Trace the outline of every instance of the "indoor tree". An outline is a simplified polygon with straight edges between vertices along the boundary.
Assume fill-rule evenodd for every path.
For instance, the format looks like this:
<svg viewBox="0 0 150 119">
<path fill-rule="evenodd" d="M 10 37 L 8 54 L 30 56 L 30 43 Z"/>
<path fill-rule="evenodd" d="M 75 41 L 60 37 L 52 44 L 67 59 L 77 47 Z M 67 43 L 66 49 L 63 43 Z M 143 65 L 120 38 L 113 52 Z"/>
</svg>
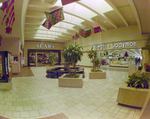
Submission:
<svg viewBox="0 0 150 119">
<path fill-rule="evenodd" d="M 95 50 L 93 50 L 93 46 L 89 52 L 88 50 L 88 58 L 90 58 L 92 63 L 93 63 L 93 69 L 96 70 L 96 67 L 99 67 L 101 63 L 100 62 L 100 61 L 97 57 L 97 51 Z M 99 71 L 99 68 L 98 69 Z"/>
<path fill-rule="evenodd" d="M 83 51 L 83 47 L 82 46 L 78 46 L 80 45 L 75 42 L 75 43 L 74 47 L 71 43 L 71 46 L 70 44 L 68 48 L 65 46 L 63 49 L 63 50 L 62 54 L 65 60 L 65 61 L 69 66 L 69 76 L 70 74 L 70 64 L 74 64 L 75 74 L 76 76 L 76 63 L 79 61 L 81 61 L 81 57 L 83 54 L 82 49 Z"/>
<path fill-rule="evenodd" d="M 58 60 L 58 57 L 56 56 L 57 55 L 52 52 L 50 52 L 49 55 L 49 63 L 52 65 L 54 65 L 54 61 Z"/>
</svg>

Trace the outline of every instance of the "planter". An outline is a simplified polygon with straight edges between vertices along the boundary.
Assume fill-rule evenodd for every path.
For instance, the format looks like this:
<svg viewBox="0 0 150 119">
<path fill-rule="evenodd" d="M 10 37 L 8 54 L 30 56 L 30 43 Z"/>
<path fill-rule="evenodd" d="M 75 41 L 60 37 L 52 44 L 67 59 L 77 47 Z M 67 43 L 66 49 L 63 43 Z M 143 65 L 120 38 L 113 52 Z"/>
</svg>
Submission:
<svg viewBox="0 0 150 119">
<path fill-rule="evenodd" d="M 150 72 L 145 72 L 147 75 L 149 79 L 150 77 Z"/>
<path fill-rule="evenodd" d="M 150 72 L 150 69 L 146 69 L 146 72 Z"/>
<path fill-rule="evenodd" d="M 63 77 L 67 74 L 63 74 L 62 76 L 58 78 L 58 83 L 59 87 L 67 87 L 78 88 L 82 88 L 83 84 L 82 78 L 83 76 L 83 74 L 79 74 L 79 78 L 69 78 Z"/>
<path fill-rule="evenodd" d="M 106 72 L 89 72 L 89 79 L 106 79 Z"/>
<path fill-rule="evenodd" d="M 139 107 L 142 108 L 146 99 L 148 95 L 148 93 L 150 90 L 150 89 L 138 89 L 131 87 L 120 87 L 119 90 L 118 94 L 117 101 L 119 104 L 122 104 L 135 107 Z"/>
<path fill-rule="evenodd" d="M 11 90 L 12 86 L 12 81 L 11 81 L 7 83 L 0 83 L 0 90 L 7 91 Z"/>
</svg>

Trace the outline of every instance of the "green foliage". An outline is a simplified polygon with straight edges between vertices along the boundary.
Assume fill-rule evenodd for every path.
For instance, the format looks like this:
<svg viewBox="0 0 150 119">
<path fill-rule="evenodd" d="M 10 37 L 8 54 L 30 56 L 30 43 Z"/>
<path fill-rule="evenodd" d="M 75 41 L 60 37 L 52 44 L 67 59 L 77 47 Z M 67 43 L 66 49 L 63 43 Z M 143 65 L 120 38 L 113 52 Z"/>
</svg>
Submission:
<svg viewBox="0 0 150 119">
<path fill-rule="evenodd" d="M 92 62 L 93 64 L 94 62 L 95 66 L 99 66 L 101 63 L 99 59 L 97 58 L 95 59 L 93 59 Z"/>
<path fill-rule="evenodd" d="M 62 56 L 64 57 L 66 63 L 69 64 L 74 64 L 75 73 L 76 75 L 76 63 L 79 61 L 81 61 L 81 57 L 83 54 L 82 49 L 83 51 L 83 47 L 81 46 L 78 45 L 80 44 L 76 44 L 76 41 L 74 47 L 71 43 L 71 46 L 70 44 L 68 48 L 66 47 L 63 48 Z M 69 73 L 70 75 L 70 72 Z"/>
<path fill-rule="evenodd" d="M 145 45 L 146 48 L 149 52 L 150 54 L 150 35 L 149 35 L 146 42 L 146 47 Z"/>
<path fill-rule="evenodd" d="M 99 70 L 99 68 L 101 63 L 99 59 L 95 57 L 97 57 L 97 51 L 95 50 L 93 50 L 93 46 L 89 52 L 88 50 L 88 58 L 90 58 L 92 63 L 93 63 L 93 67 L 96 71 L 96 67 L 98 67 Z"/>
<path fill-rule="evenodd" d="M 143 72 L 143 73 L 138 74 L 134 73 L 133 75 L 130 75 L 128 81 L 126 82 L 128 87 L 142 88 L 144 88 L 148 89 L 149 87 L 149 82 L 150 80 L 147 75 Z"/>
<path fill-rule="evenodd" d="M 79 78 L 79 74 L 77 74 L 71 73 L 70 75 L 68 74 L 63 77 L 70 78 Z"/>
<path fill-rule="evenodd" d="M 52 52 L 50 52 L 49 55 L 49 62 L 52 66 L 54 63 L 54 61 L 58 61 L 58 57 Z"/>
<path fill-rule="evenodd" d="M 91 69 L 91 72 L 102 72 L 102 70 L 99 70 Z"/>
<path fill-rule="evenodd" d="M 93 51 L 93 46 L 89 52 L 88 50 L 88 59 L 89 57 L 92 61 L 95 57 L 96 59 L 97 53 L 94 49 Z"/>
</svg>

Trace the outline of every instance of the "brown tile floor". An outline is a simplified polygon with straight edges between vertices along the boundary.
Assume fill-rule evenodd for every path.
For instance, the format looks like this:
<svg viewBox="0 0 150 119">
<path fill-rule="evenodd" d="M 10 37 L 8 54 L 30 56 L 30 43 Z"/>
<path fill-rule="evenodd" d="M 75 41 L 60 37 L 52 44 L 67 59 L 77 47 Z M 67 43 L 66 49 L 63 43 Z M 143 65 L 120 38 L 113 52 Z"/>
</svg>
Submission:
<svg viewBox="0 0 150 119">
<path fill-rule="evenodd" d="M 31 71 L 30 67 L 22 67 L 20 73 L 16 74 L 18 73 L 14 74 L 13 73 L 13 77 L 23 77 L 30 76 L 34 76 L 33 72 Z"/>
</svg>

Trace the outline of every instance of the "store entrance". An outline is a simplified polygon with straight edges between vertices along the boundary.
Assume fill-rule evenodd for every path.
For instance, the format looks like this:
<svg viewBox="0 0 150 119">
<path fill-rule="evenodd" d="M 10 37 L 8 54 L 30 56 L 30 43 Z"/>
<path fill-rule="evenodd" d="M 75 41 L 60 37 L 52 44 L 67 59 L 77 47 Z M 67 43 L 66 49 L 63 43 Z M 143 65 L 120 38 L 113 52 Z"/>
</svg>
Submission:
<svg viewBox="0 0 150 119">
<path fill-rule="evenodd" d="M 118 67 L 129 67 L 130 65 L 134 65 L 141 66 L 142 56 L 142 49 L 138 48 L 140 49 L 117 49 L 116 51 L 116 49 L 101 51 L 100 50 L 97 52 L 97 56 L 100 58 L 101 62 L 102 65 L 106 65 Z"/>
<path fill-rule="evenodd" d="M 53 65 L 60 65 L 61 59 L 61 51 L 59 50 L 41 50 L 37 49 L 39 50 L 34 49 L 33 51 L 33 49 L 29 49 L 28 52 L 28 66 L 44 66 L 49 65 L 53 63 Z"/>
</svg>

